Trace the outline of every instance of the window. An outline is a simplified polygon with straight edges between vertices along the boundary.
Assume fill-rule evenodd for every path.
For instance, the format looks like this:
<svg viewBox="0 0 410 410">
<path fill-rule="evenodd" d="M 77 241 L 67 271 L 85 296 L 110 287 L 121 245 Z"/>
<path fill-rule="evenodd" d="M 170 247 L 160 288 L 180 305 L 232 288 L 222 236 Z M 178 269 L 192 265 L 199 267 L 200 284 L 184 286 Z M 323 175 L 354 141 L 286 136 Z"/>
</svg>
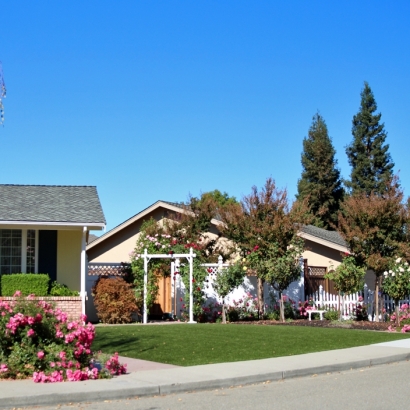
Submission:
<svg viewBox="0 0 410 410">
<path fill-rule="evenodd" d="M 13 230 L 5 229 L 0 231 L 0 273 L 3 274 L 17 273 L 21 272 L 22 234 L 22 230 Z"/>
<path fill-rule="evenodd" d="M 36 230 L 0 229 L 0 274 L 23 273 L 34 273 L 36 269 Z M 25 246 L 21 246 L 24 242 Z"/>
</svg>

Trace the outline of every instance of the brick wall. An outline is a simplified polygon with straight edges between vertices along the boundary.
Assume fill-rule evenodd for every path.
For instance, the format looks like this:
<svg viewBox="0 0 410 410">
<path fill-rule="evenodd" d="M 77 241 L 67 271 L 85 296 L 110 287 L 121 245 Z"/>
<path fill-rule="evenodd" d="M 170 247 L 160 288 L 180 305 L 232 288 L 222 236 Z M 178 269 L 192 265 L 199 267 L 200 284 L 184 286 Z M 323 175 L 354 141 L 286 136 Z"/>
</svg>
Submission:
<svg viewBox="0 0 410 410">
<path fill-rule="evenodd" d="M 68 315 L 69 320 L 79 320 L 81 313 L 81 297 L 75 296 L 68 297 L 36 297 L 35 300 L 44 300 L 55 304 L 55 306 Z M 0 297 L 0 300 L 9 301 L 16 300 L 12 297 Z"/>
</svg>

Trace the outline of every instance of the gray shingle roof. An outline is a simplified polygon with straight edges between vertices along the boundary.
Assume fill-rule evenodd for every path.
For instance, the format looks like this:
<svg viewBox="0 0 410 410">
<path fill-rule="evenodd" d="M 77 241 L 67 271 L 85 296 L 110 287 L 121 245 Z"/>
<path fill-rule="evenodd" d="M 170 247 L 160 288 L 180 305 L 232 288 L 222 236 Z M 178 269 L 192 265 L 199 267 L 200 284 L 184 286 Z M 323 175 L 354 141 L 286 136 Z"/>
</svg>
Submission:
<svg viewBox="0 0 410 410">
<path fill-rule="evenodd" d="M 316 237 L 336 244 L 342 246 L 347 246 L 346 242 L 344 240 L 338 232 L 334 231 L 330 231 L 310 225 L 307 225 L 302 228 L 302 231 L 306 233 Z"/>
<path fill-rule="evenodd" d="M 0 221 L 48 222 L 91 223 L 105 224 L 105 219 L 100 202 L 97 191 L 95 186 L 70 186 L 24 185 L 0 185 Z"/>
</svg>

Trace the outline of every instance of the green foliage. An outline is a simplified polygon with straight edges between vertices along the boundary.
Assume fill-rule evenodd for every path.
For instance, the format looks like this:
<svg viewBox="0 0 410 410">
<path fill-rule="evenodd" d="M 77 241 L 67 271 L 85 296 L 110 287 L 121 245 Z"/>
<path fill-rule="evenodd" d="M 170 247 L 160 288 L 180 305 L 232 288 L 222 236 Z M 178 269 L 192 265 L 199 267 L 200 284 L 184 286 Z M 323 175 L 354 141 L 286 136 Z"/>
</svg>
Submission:
<svg viewBox="0 0 410 410">
<path fill-rule="evenodd" d="M 246 267 L 241 263 L 246 261 L 246 258 L 242 261 L 238 261 L 227 268 L 225 268 L 218 272 L 214 282 L 213 287 L 215 291 L 222 300 L 223 305 L 222 320 L 223 323 L 226 323 L 225 306 L 225 297 L 231 292 L 243 283 L 245 277 Z"/>
<path fill-rule="evenodd" d="M 235 197 L 230 197 L 228 193 L 226 192 L 221 193 L 219 190 L 215 189 L 214 191 L 204 192 L 206 193 L 201 194 L 201 199 L 200 197 L 199 201 L 203 202 L 209 199 L 212 199 L 217 205 L 217 207 L 225 206 L 230 204 L 234 204 L 238 203 L 238 202 Z"/>
<path fill-rule="evenodd" d="M 200 258 L 194 258 L 193 263 L 193 278 L 192 282 L 193 296 L 193 315 L 197 318 L 203 314 L 203 305 L 206 300 L 204 290 L 204 283 L 208 274 L 205 267 L 200 266 L 202 262 L 201 262 Z M 184 297 L 184 305 L 186 310 L 184 316 L 188 317 L 189 305 L 189 293 L 190 285 L 189 278 L 190 280 L 189 269 L 189 263 L 180 266 L 180 270 L 179 273 L 184 284 L 186 291 Z"/>
<path fill-rule="evenodd" d="M 19 274 L 0 275 L 1 287 L 1 292 L 2 296 L 13 296 L 18 289 L 22 294 L 26 296 L 31 294 L 35 294 L 37 296 L 48 296 L 49 283 L 50 279 L 47 274 L 26 274 L 23 273 Z"/>
<path fill-rule="evenodd" d="M 240 260 L 226 268 L 225 268 L 218 272 L 215 279 L 213 283 L 213 288 L 220 298 L 224 299 L 226 296 L 243 283 L 245 276 L 246 272 L 246 268 L 243 264 L 247 262 L 245 258 L 242 262 Z"/>
<path fill-rule="evenodd" d="M 401 260 L 393 262 L 389 270 L 384 273 L 382 288 L 385 293 L 386 293 L 397 302 L 410 294 L 410 268 L 408 262 Z"/>
<path fill-rule="evenodd" d="M 313 121 L 309 131 L 308 137 L 303 139 L 303 151 L 301 159 L 303 169 L 301 178 L 298 182 L 298 191 L 297 200 L 307 199 L 310 212 L 314 218 L 311 224 L 326 229 L 333 229 L 337 221 L 337 214 L 339 210 L 344 191 L 340 179 L 340 171 L 336 168 L 337 162 L 335 159 L 335 150 L 330 139 L 325 121 L 321 115 L 317 113 L 313 118 Z"/>
<path fill-rule="evenodd" d="M 79 296 L 79 292 L 74 290 L 72 290 L 67 286 L 64 284 L 60 284 L 55 281 L 53 281 L 51 285 L 50 291 L 49 294 L 51 296 Z"/>
<path fill-rule="evenodd" d="M 27 298 L 19 297 L 13 302 L 0 302 L 0 365 L 8 367 L 5 373 L 0 373 L 0 377 L 17 378 L 25 378 L 43 372 L 50 375 L 54 372 L 53 381 L 61 381 L 69 376 L 65 374 L 89 366 L 91 358 L 91 343 L 94 337 L 94 329 L 92 325 L 84 326 L 78 322 L 68 322 L 67 316 L 51 304 L 44 301 L 38 301 Z"/>
<path fill-rule="evenodd" d="M 252 187 L 252 193 L 244 198 L 240 205 L 233 205 L 224 209 L 221 214 L 224 225 L 220 228 L 226 236 L 233 241 L 243 256 L 247 255 L 250 257 L 249 266 L 256 274 L 261 281 L 269 281 L 277 290 L 283 291 L 301 271 L 296 264 L 303 246 L 303 241 L 298 237 L 298 233 L 305 220 L 306 208 L 303 201 L 296 206 L 289 207 L 286 190 L 281 190 L 277 188 L 273 179 L 268 178 L 262 190 L 258 191 L 257 187 Z M 264 310 L 263 294 L 258 291 L 259 305 L 260 312 Z"/>
<path fill-rule="evenodd" d="M 274 289 L 281 293 L 294 281 L 298 279 L 301 272 L 301 268 L 299 264 L 299 258 L 303 250 L 303 240 L 295 235 L 288 243 L 288 248 L 281 247 L 280 244 L 274 241 L 266 244 L 263 249 L 257 245 L 254 248 L 249 254 L 247 258 L 250 268 L 258 272 L 259 276 L 263 278 L 265 282 L 270 283 Z"/>
<path fill-rule="evenodd" d="M 135 300 L 134 293 L 130 285 L 121 278 L 109 278 L 99 277 L 99 278 L 93 288 L 94 300 L 94 304 L 96 308 L 98 316 L 101 322 L 113 324 L 124 323 L 130 323 L 132 320 L 132 314 L 138 310 Z"/>
<path fill-rule="evenodd" d="M 336 310 L 332 310 L 334 309 L 330 310 L 329 310 L 324 313 L 323 316 L 326 320 L 335 321 L 339 319 L 339 312 Z"/>
<path fill-rule="evenodd" d="M 359 192 L 364 192 L 369 195 L 372 192 L 381 193 L 385 191 L 386 187 L 393 176 L 393 171 L 394 164 L 388 151 L 389 145 L 384 143 L 387 135 L 384 129 L 384 124 L 380 122 L 381 114 L 375 114 L 377 106 L 373 93 L 367 82 L 364 82 L 364 88 L 361 93 L 361 105 L 358 114 L 354 116 L 352 130 L 353 140 L 346 150 L 349 162 L 352 168 L 350 181 L 345 182 L 354 195 Z"/>
<path fill-rule="evenodd" d="M 355 258 L 351 256 L 345 256 L 341 264 L 334 270 L 330 270 L 325 276 L 325 278 L 332 280 L 334 283 L 336 290 L 345 294 L 349 294 L 357 292 L 363 289 L 364 283 L 364 278 L 366 271 L 363 267 L 357 266 L 356 263 Z"/>
<path fill-rule="evenodd" d="M 149 254 L 163 254 L 168 255 L 189 253 L 191 247 L 196 255 L 193 261 L 193 289 L 194 305 L 193 307 L 194 315 L 198 316 L 202 314 L 202 307 L 204 300 L 204 294 L 203 289 L 207 273 L 205 268 L 200 266 L 205 261 L 204 250 L 207 246 L 206 240 L 197 232 L 190 234 L 184 229 L 175 229 L 172 236 L 166 232 L 169 227 L 159 225 L 155 220 L 151 219 L 143 224 L 140 235 L 137 241 L 135 249 L 131 255 L 131 264 L 134 280 L 134 290 L 138 306 L 142 311 L 143 303 L 144 277 L 144 260 L 143 255 L 145 248 Z M 151 259 L 148 266 L 148 282 L 147 303 L 148 309 L 155 302 L 158 292 L 158 278 L 170 275 L 170 258 L 157 259 Z M 189 263 L 182 259 L 179 273 L 186 288 L 185 299 L 185 307 L 189 310 Z"/>
</svg>

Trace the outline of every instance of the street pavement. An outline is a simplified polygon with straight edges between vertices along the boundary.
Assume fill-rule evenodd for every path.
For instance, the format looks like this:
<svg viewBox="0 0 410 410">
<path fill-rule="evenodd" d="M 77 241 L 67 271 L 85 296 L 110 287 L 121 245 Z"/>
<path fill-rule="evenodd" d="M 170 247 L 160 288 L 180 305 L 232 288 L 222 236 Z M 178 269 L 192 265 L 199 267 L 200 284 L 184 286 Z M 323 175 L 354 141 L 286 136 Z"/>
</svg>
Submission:
<svg viewBox="0 0 410 410">
<path fill-rule="evenodd" d="M 123 358 L 129 366 L 130 373 L 112 379 L 48 384 L 36 384 L 29 380 L 0 382 L 0 408 L 13 408 L 33 406 L 42 407 L 67 403 L 90 402 L 172 394 L 194 391 L 219 389 L 258 383 L 280 381 L 301 377 L 339 372 L 410 360 L 410 339 L 359 347 L 306 354 L 302 355 L 240 362 L 214 364 L 186 367 L 181 367 Z"/>
</svg>

